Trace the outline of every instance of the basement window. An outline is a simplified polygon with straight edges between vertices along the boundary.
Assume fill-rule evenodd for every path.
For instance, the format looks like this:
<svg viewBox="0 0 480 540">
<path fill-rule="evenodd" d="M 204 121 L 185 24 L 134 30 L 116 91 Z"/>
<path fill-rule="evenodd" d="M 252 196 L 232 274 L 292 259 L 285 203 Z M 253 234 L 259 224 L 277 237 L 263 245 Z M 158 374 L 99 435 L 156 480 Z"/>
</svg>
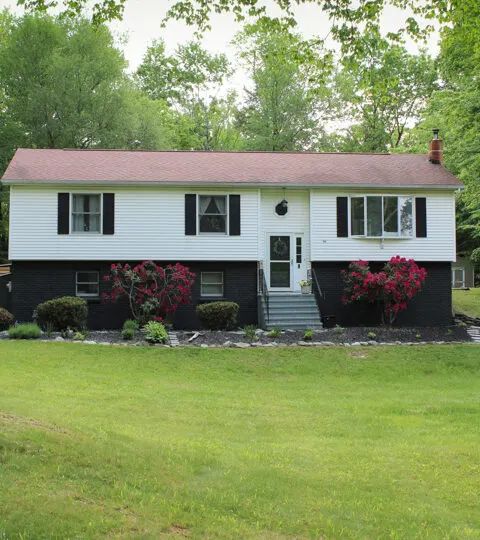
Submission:
<svg viewBox="0 0 480 540">
<path fill-rule="evenodd" d="M 224 285 L 223 272 L 201 272 L 201 297 L 223 297 L 224 291 Z"/>
<path fill-rule="evenodd" d="M 76 296 L 85 297 L 99 297 L 99 272 L 95 271 L 80 271 L 76 273 Z"/>
</svg>

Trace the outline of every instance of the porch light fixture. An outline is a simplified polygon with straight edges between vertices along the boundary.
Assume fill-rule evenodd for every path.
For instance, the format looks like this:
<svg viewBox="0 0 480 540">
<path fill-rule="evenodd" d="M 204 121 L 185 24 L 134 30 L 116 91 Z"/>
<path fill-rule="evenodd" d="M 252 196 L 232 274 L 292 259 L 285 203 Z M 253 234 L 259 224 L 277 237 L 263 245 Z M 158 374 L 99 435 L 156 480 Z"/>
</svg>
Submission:
<svg viewBox="0 0 480 540">
<path fill-rule="evenodd" d="M 275 208 L 275 212 L 280 216 L 284 216 L 288 211 L 288 200 L 287 202 L 284 198 L 280 203 L 277 204 Z"/>
</svg>

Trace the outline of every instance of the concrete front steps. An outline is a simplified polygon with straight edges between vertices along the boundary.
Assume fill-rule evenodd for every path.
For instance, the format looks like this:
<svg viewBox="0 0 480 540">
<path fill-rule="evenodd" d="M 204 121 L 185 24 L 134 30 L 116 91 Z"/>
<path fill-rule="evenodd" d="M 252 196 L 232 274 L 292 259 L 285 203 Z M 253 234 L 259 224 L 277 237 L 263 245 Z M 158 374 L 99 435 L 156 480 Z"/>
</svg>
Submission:
<svg viewBox="0 0 480 540">
<path fill-rule="evenodd" d="M 313 294 L 289 294 L 273 293 L 268 296 L 269 310 L 269 317 L 267 317 L 267 307 L 265 297 L 260 298 L 265 322 L 268 330 L 275 328 L 286 329 L 299 329 L 303 330 L 308 328 L 315 329 L 322 328 L 321 318 L 315 298 Z"/>
</svg>

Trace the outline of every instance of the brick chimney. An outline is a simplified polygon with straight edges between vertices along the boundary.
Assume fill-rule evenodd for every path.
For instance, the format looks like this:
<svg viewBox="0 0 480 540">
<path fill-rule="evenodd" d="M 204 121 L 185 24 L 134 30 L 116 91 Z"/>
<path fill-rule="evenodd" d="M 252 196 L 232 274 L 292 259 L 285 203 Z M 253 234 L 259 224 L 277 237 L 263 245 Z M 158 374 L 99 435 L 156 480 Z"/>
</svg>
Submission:
<svg viewBox="0 0 480 540">
<path fill-rule="evenodd" d="M 443 159 L 443 141 L 438 138 L 439 129 L 433 129 L 433 138 L 430 142 L 429 147 L 429 161 L 434 164 L 440 164 Z"/>
</svg>

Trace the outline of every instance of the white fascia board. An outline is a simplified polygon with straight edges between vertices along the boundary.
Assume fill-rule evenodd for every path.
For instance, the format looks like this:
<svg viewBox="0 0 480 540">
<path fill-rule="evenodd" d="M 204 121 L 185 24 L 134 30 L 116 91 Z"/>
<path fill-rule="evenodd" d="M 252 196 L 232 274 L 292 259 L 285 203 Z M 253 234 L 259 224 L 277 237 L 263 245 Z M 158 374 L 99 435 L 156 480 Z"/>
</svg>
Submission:
<svg viewBox="0 0 480 540">
<path fill-rule="evenodd" d="M 200 181 L 188 182 L 126 181 L 99 181 L 95 180 L 55 181 L 8 180 L 1 181 L 6 185 L 24 185 L 34 187 L 45 185 L 50 186 L 76 186 L 80 187 L 97 186 L 102 186 L 106 188 L 121 187 L 186 187 L 227 188 L 258 188 L 287 189 L 291 188 L 328 189 L 408 189 L 433 190 L 462 190 L 466 186 L 452 185 L 435 185 L 401 184 L 403 185 L 361 183 L 351 184 L 338 184 L 287 183 L 274 183 L 218 182 L 204 182 Z"/>
</svg>

